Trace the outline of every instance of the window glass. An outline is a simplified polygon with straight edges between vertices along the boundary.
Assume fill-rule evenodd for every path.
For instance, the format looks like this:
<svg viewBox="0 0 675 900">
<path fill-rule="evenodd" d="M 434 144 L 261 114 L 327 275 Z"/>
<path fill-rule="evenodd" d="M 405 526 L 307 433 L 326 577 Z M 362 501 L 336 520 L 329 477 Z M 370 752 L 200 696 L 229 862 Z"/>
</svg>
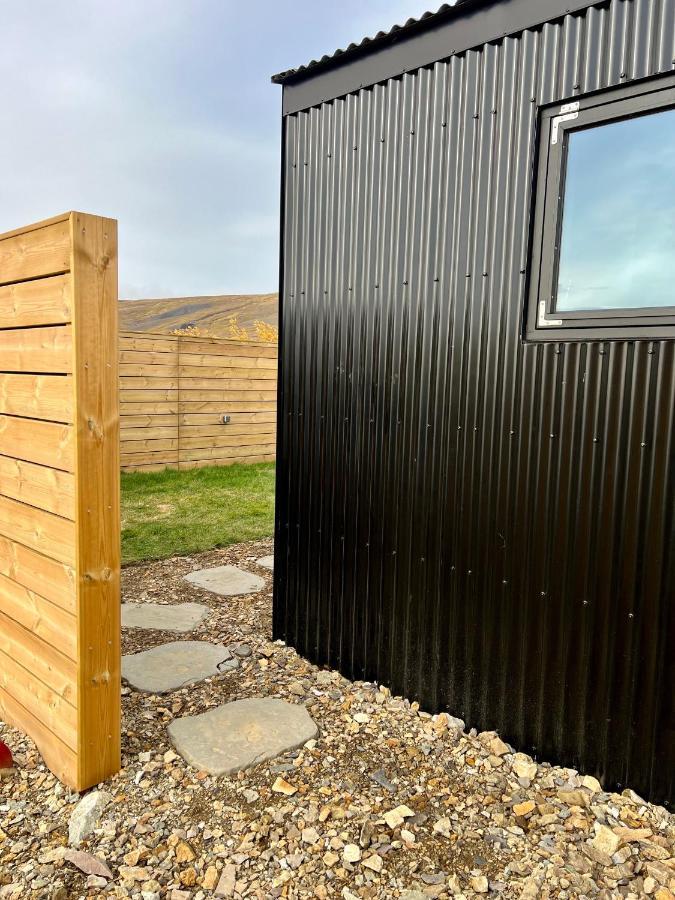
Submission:
<svg viewBox="0 0 675 900">
<path fill-rule="evenodd" d="M 675 306 L 675 108 L 640 117 L 570 132 L 569 137 L 556 310 L 565 311 Z"/>
</svg>

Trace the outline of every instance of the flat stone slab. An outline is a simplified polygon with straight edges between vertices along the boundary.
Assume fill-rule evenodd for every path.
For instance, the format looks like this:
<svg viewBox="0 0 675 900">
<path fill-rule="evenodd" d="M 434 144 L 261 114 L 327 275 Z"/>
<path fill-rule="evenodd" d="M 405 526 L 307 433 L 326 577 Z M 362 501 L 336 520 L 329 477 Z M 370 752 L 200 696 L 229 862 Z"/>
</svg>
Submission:
<svg viewBox="0 0 675 900">
<path fill-rule="evenodd" d="M 274 568 L 274 555 L 269 555 L 258 559 L 257 562 L 258 565 L 268 569 L 273 570 Z"/>
<path fill-rule="evenodd" d="M 192 631 L 206 618 L 210 611 L 208 607 L 202 604 L 192 603 L 183 603 L 175 605 L 166 605 L 147 603 L 123 603 L 121 616 L 122 626 L 128 628 L 136 628 L 184 633 Z"/>
<path fill-rule="evenodd" d="M 175 719 L 168 728 L 169 735 L 178 753 L 193 767 L 216 775 L 232 774 L 301 746 L 318 735 L 318 728 L 304 707 L 273 698 L 237 700 L 199 715 Z"/>
<path fill-rule="evenodd" d="M 133 688 L 140 691 L 156 694 L 166 693 L 192 683 L 198 682 L 214 675 L 238 668 L 239 662 L 227 647 L 199 641 L 180 641 L 165 644 L 136 654 L 124 656 L 122 660 L 122 678 Z"/>
<path fill-rule="evenodd" d="M 222 596 L 234 596 L 254 593 L 260 591 L 265 585 L 264 579 L 259 576 L 234 566 L 228 565 L 195 571 L 185 576 L 185 580 L 197 586 Z"/>
</svg>

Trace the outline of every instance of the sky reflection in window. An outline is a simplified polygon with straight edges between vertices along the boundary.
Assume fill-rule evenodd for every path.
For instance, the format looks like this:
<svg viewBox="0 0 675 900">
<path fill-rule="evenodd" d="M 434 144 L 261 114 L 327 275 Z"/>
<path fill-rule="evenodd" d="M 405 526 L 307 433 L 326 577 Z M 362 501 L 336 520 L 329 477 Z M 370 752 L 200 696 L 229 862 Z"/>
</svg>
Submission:
<svg viewBox="0 0 675 900">
<path fill-rule="evenodd" d="M 675 109 L 570 133 L 569 139 L 562 236 L 556 309 L 562 311 L 675 306 Z"/>
</svg>

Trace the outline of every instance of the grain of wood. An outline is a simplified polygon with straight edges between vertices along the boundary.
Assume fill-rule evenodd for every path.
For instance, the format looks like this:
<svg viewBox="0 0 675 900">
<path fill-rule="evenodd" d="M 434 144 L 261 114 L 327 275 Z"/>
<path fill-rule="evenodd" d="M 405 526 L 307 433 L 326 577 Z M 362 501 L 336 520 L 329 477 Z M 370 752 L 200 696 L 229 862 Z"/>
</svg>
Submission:
<svg viewBox="0 0 675 900">
<path fill-rule="evenodd" d="M 81 785 L 98 783 L 120 768 L 121 755 L 120 534 L 118 320 L 117 254 L 117 222 L 74 212 L 71 216 L 71 270 L 73 285 L 75 376 L 76 389 L 77 550 L 78 736 L 78 780 Z"/>
<path fill-rule="evenodd" d="M 69 272 L 70 264 L 70 226 L 68 217 L 63 217 L 48 224 L 28 230 L 0 235 L 0 284 L 4 284 Z"/>
<path fill-rule="evenodd" d="M 79 791 L 115 773 L 120 764 L 119 479 L 116 222 L 78 213 L 72 213 L 0 236 L 0 332 L 0 716 L 29 732 L 55 775 Z"/>
<path fill-rule="evenodd" d="M 74 404 L 73 381 L 72 376 L 64 375 L 0 374 L 0 414 L 5 414 L 70 424 L 74 415 Z"/>
<path fill-rule="evenodd" d="M 5 614 L 24 628 L 59 650 L 73 660 L 77 660 L 76 620 L 74 614 L 65 610 L 19 584 L 11 578 L 0 575 L 0 607 Z"/>
<path fill-rule="evenodd" d="M 20 502 L 4 495 L 0 495 L 0 535 L 13 539 L 27 547 L 57 561 L 72 567 L 75 563 L 75 536 L 76 530 L 74 522 L 56 515 Z"/>
<path fill-rule="evenodd" d="M 13 540 L 0 535 L 0 574 L 38 595 L 43 597 L 65 611 L 74 615 L 76 610 L 75 601 L 75 573 L 73 568 L 47 557 Z"/>
<path fill-rule="evenodd" d="M 15 699 L 48 729 L 72 749 L 77 747 L 77 708 L 35 676 L 31 671 L 27 670 L 0 649 L 0 689 L 11 692 Z"/>
<path fill-rule="evenodd" d="M 43 683 L 49 686 L 61 697 L 75 708 L 77 699 L 77 667 L 75 661 L 69 658 L 52 645 L 19 624 L 0 610 L 0 649 Z"/>
<path fill-rule="evenodd" d="M 0 456 L 0 485 L 5 496 L 66 518 L 73 520 L 75 512 L 75 480 L 73 474 L 22 460 Z"/>
<path fill-rule="evenodd" d="M 72 372 L 72 331 L 69 325 L 61 326 L 36 327 L 25 329 L 0 330 L 0 371 L 20 373 L 58 373 L 63 374 Z"/>
<path fill-rule="evenodd" d="M 0 288 L 0 328 L 16 328 L 54 325 L 70 323 L 72 317 L 70 276 L 67 274 L 7 285 Z"/>
<path fill-rule="evenodd" d="M 72 426 L 12 416 L 0 415 L 0 453 L 7 456 L 32 462 L 70 472 L 74 471 L 74 435 Z"/>
<path fill-rule="evenodd" d="M 77 753 L 61 740 L 18 702 L 9 691 L 0 691 L 0 718 L 15 725 L 31 736 L 53 773 L 63 782 L 67 784 L 71 783 L 71 775 L 77 768 Z"/>
</svg>

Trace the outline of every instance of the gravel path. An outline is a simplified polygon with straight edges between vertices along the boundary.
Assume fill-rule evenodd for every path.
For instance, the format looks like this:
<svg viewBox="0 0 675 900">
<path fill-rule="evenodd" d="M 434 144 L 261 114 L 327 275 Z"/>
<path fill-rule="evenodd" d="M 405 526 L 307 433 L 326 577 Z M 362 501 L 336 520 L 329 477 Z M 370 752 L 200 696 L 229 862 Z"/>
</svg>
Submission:
<svg viewBox="0 0 675 900">
<path fill-rule="evenodd" d="M 69 820 L 80 798 L 60 786 L 44 766 L 32 742 L 13 729 L 0 725 L 0 735 L 14 749 L 19 768 L 0 783 L 0 898 L 44 898 L 48 900 L 98 896 L 183 900 L 215 898 L 404 898 L 500 896 L 510 898 L 674 898 L 675 889 L 675 817 L 631 793 L 605 794 L 593 779 L 516 754 L 494 733 L 464 734 L 449 716 L 432 717 L 375 685 L 350 682 L 333 672 L 317 670 L 285 646 L 271 642 L 271 572 L 254 562 L 272 551 L 270 542 L 258 542 L 194 556 L 127 568 L 122 574 L 125 601 L 162 603 L 193 602 L 207 604 L 213 613 L 191 633 L 124 630 L 123 649 L 127 654 L 179 639 L 245 644 L 240 668 L 159 697 L 123 690 L 123 770 L 101 788 L 104 808 L 98 825 L 75 853 L 68 846 Z M 278 697 L 305 705 L 319 728 L 319 737 L 303 747 L 239 775 L 214 777 L 191 769 L 172 749 L 166 726 L 176 717 L 194 715 L 232 700 L 262 696 Z M 182 576 L 197 568 L 234 564 L 264 577 L 266 589 L 249 597 L 220 598 L 185 582 Z"/>
</svg>

